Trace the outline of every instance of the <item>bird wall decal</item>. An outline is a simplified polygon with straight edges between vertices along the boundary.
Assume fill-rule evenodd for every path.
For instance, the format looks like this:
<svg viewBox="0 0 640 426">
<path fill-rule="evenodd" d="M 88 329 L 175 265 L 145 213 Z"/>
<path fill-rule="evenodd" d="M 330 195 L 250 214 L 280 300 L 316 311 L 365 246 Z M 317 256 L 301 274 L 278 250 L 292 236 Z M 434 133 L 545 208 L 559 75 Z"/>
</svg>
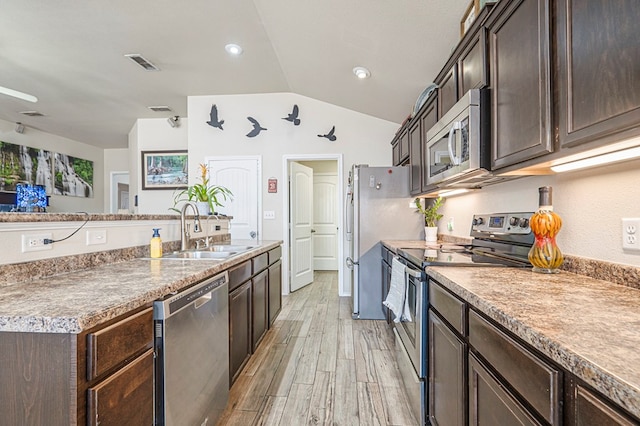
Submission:
<svg viewBox="0 0 640 426">
<path fill-rule="evenodd" d="M 269 130 L 266 128 L 261 127 L 258 121 L 251 117 L 247 117 L 247 118 L 253 125 L 253 130 L 249 132 L 246 136 L 249 137 L 253 137 L 257 136 L 260 132 L 264 130 Z"/>
<path fill-rule="evenodd" d="M 334 135 L 335 130 L 335 126 L 333 126 L 331 130 L 326 134 L 322 135 L 318 134 L 317 136 L 326 138 L 330 141 L 334 141 L 338 138 Z"/>
<path fill-rule="evenodd" d="M 219 120 L 218 117 L 218 112 L 217 107 L 214 103 L 211 108 L 210 115 L 210 120 L 206 122 L 209 125 L 213 127 L 218 128 L 221 130 L 224 130 L 222 126 L 224 122 L 224 120 Z"/>
<path fill-rule="evenodd" d="M 285 116 L 283 119 L 293 123 L 296 127 L 300 124 L 300 120 L 298 117 L 299 113 L 299 109 L 297 105 L 295 104 L 294 104 L 292 113 L 288 114 L 286 118 Z"/>
</svg>

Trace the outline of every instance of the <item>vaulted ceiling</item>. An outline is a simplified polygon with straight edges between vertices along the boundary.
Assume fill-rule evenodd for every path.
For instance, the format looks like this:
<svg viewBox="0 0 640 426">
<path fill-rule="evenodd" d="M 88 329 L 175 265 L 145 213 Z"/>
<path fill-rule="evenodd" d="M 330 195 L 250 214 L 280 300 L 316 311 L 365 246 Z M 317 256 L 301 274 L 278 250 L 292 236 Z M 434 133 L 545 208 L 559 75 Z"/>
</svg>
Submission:
<svg viewBox="0 0 640 426">
<path fill-rule="evenodd" d="M 432 81 L 459 40 L 459 22 L 470 0 L 190 0 L 181 2 L 164 0 L 6 0 L 0 2 L 0 85 L 35 95 L 39 102 L 32 103 L 0 94 L 0 119 L 22 123 L 33 128 L 103 148 L 122 148 L 127 146 L 127 135 L 137 118 L 158 118 L 187 115 L 187 95 L 201 95 L 293 92 L 397 123 L 401 123 L 412 110 L 417 97 Z M 153 72 L 145 71 L 123 55 L 138 52 L 161 70 Z M 238 57 L 230 57 L 223 48 L 228 42 L 241 45 L 245 51 Z M 351 70 L 356 66 L 365 66 L 372 72 L 369 79 L 357 80 Z M 173 112 L 152 112 L 147 106 L 168 105 Z M 44 116 L 30 117 L 19 113 L 35 109 Z"/>
</svg>

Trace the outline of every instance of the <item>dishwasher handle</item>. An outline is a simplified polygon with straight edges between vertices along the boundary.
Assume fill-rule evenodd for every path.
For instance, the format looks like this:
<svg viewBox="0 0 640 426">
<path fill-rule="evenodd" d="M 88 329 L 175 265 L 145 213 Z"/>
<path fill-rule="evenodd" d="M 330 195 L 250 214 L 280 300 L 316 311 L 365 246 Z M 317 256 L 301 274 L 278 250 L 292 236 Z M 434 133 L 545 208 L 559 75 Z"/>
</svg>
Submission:
<svg viewBox="0 0 640 426">
<path fill-rule="evenodd" d="M 229 287 L 228 286 L 228 272 L 225 271 L 198 284 L 182 292 L 172 295 L 164 300 L 154 301 L 154 320 L 164 320 L 174 315 L 191 304 L 194 304 L 196 309 L 202 306 L 213 298 L 213 293 Z"/>
</svg>

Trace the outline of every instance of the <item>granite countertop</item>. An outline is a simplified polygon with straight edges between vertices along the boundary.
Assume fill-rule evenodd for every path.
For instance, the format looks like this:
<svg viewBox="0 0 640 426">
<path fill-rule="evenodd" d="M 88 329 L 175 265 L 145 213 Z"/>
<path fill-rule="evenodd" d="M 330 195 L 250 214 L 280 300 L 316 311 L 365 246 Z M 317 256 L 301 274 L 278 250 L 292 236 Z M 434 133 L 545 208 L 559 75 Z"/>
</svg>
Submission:
<svg viewBox="0 0 640 426">
<path fill-rule="evenodd" d="M 180 213 L 166 214 L 122 214 L 100 213 L 84 213 L 80 212 L 58 213 L 33 213 L 11 212 L 0 212 L 0 222 L 16 223 L 25 222 L 51 222 L 74 221 L 113 221 L 136 220 L 180 220 Z M 231 216 L 217 215 L 221 219 L 231 219 Z"/>
<path fill-rule="evenodd" d="M 557 274 L 537 274 L 528 269 L 496 267 L 427 267 L 428 275 L 508 330 L 630 412 L 640 419 L 640 294 L 640 290 L 633 288 L 564 271 Z M 424 242 L 383 241 L 388 248 L 424 248 Z"/>
<path fill-rule="evenodd" d="M 280 245 L 283 241 L 262 241 L 258 247 L 223 261 L 203 259 L 192 260 L 140 258 L 35 280 L 27 280 L 8 284 L 0 288 L 0 331 L 17 332 L 78 333 L 179 290 Z"/>
</svg>

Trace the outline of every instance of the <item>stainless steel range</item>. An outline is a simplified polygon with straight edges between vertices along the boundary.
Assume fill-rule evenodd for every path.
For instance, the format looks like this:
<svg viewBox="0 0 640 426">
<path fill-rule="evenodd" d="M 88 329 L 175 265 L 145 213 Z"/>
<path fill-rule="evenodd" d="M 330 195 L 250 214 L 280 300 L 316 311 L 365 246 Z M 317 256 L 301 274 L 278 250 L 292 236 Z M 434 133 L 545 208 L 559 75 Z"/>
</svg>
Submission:
<svg viewBox="0 0 640 426">
<path fill-rule="evenodd" d="M 535 240 L 528 223 L 533 212 L 485 214 L 474 215 L 470 233 L 472 239 L 470 244 L 461 245 L 451 244 L 437 244 L 424 249 L 398 249 L 399 259 L 405 266 L 406 298 L 411 318 L 395 324 L 394 331 L 396 338 L 397 359 L 413 412 L 421 425 L 428 424 L 427 402 L 428 398 L 428 317 L 427 312 L 429 307 L 428 274 L 425 268 L 433 266 L 476 267 L 532 267 L 527 258 L 528 252 Z"/>
</svg>

